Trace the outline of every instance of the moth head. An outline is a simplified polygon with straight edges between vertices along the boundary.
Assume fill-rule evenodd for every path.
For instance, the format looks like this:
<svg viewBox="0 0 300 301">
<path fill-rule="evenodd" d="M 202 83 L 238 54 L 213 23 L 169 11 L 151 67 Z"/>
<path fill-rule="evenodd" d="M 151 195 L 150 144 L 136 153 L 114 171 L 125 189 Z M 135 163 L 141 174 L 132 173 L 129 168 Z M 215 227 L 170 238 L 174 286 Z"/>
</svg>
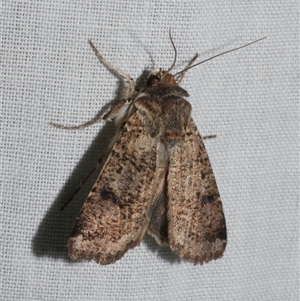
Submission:
<svg viewBox="0 0 300 301">
<path fill-rule="evenodd" d="M 152 87 L 160 85 L 180 85 L 185 75 L 187 70 L 194 66 L 192 66 L 192 64 L 196 59 L 198 56 L 198 54 L 195 55 L 185 68 L 181 71 L 173 75 L 169 72 L 172 70 L 176 63 L 177 55 L 177 51 L 174 43 L 171 36 L 171 30 L 169 30 L 169 34 L 170 40 L 174 50 L 174 59 L 172 64 L 170 68 L 166 71 L 160 68 L 161 69 L 156 69 L 152 70 L 148 76 L 146 85 L 149 87 Z"/>
<path fill-rule="evenodd" d="M 173 75 L 168 72 L 161 69 L 153 69 L 148 76 L 146 84 L 148 87 L 152 87 L 160 85 L 167 85 L 165 84 L 172 85 L 176 85 L 177 83 Z"/>
</svg>

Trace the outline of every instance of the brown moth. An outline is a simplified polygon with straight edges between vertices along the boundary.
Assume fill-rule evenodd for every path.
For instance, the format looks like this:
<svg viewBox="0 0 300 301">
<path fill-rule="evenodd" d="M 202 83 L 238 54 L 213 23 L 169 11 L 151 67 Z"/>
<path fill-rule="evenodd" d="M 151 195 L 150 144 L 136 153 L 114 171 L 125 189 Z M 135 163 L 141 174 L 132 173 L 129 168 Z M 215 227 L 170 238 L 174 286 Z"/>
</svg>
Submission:
<svg viewBox="0 0 300 301">
<path fill-rule="evenodd" d="M 198 54 L 193 58 L 184 70 L 174 75 L 169 72 L 176 62 L 176 50 L 171 39 L 175 52 L 175 58 L 172 67 L 166 71 L 160 69 L 151 71 L 144 86 L 138 90 L 130 76 L 114 67 L 105 60 L 89 40 L 91 46 L 101 63 L 125 81 L 125 86 L 122 99 L 103 119 L 115 121 L 118 128 L 117 133 L 110 143 L 100 161 L 100 173 L 78 216 L 71 236 L 68 241 L 68 252 L 71 259 L 79 259 L 94 260 L 101 264 L 110 264 L 121 258 L 128 250 L 140 244 L 146 232 L 154 237 L 159 244 L 165 243 L 181 257 L 195 264 L 202 263 L 219 258 L 223 255 L 227 241 L 225 218 L 216 182 L 203 141 L 191 116 L 191 104 L 185 99 L 190 95 L 180 85 L 186 72 L 192 65 Z M 55 127 L 72 129 L 86 127 L 100 120 L 95 120 L 76 127 L 66 127 L 52 123 Z"/>
</svg>

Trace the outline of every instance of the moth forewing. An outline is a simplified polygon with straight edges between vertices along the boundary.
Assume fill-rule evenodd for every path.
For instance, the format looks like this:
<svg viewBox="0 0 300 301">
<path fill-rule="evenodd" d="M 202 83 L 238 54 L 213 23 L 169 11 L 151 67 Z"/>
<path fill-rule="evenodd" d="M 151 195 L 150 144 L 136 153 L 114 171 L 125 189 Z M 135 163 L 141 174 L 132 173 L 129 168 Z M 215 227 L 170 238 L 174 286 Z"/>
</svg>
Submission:
<svg viewBox="0 0 300 301">
<path fill-rule="evenodd" d="M 151 213 L 149 208 L 153 207 L 151 203 L 158 191 L 160 183 L 156 169 L 156 163 L 157 153 L 156 146 L 146 134 L 140 118 L 140 112 L 135 112 L 123 127 L 121 132 L 111 151 L 89 196 L 85 202 L 78 217 L 71 237 L 68 242 L 69 254 L 72 259 L 82 258 L 90 260 L 92 259 L 102 264 L 112 263 L 123 256 L 126 251 L 140 243 L 146 231 L 150 221 L 148 217 Z"/>
<path fill-rule="evenodd" d="M 167 180 L 168 186 L 168 209 L 169 227 L 168 231 L 170 248 L 184 258 L 194 263 L 203 263 L 221 257 L 225 249 L 227 240 L 225 219 L 218 190 L 211 166 L 201 137 L 192 119 L 191 118 L 187 126 L 183 144 L 180 148 L 174 148 L 171 153 Z"/>
</svg>

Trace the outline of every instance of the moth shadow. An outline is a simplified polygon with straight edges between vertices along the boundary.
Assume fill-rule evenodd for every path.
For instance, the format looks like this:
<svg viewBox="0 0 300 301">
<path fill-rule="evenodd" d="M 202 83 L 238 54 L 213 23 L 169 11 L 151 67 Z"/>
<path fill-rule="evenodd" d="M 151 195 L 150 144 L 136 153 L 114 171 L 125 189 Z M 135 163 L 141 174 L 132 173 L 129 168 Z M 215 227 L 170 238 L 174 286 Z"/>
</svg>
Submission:
<svg viewBox="0 0 300 301">
<path fill-rule="evenodd" d="M 171 250 L 167 244 L 159 245 L 153 237 L 147 234 L 142 241 L 146 244 L 147 248 L 151 250 L 151 252 L 155 253 L 166 262 L 173 264 L 176 263 L 180 263 L 181 261 L 180 257 L 173 252 Z"/>
<path fill-rule="evenodd" d="M 61 209 L 66 202 L 74 193 L 81 183 L 96 165 L 99 158 L 105 149 L 110 139 L 115 132 L 116 129 L 112 122 L 107 122 L 99 133 L 92 142 L 90 146 L 81 159 L 58 195 L 50 208 L 45 215 L 32 241 L 32 251 L 37 257 L 48 256 L 55 258 L 62 258 L 68 261 L 70 260 L 67 256 L 67 249 L 66 245 L 77 217 L 82 206 L 98 175 L 97 171 L 93 173 L 85 184 L 81 188 L 68 205 L 62 210 Z"/>
</svg>

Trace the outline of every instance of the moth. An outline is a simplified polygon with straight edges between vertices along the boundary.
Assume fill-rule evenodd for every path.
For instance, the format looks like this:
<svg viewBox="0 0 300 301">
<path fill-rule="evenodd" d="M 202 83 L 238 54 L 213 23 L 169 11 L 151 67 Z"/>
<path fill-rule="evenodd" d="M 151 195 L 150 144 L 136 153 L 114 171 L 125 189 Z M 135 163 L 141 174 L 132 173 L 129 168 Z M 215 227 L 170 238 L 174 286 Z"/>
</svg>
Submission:
<svg viewBox="0 0 300 301">
<path fill-rule="evenodd" d="M 99 175 L 78 216 L 67 245 L 69 257 L 74 260 L 80 259 L 93 260 L 103 265 L 113 263 L 120 258 L 130 249 L 140 244 L 146 232 L 154 237 L 159 244 L 168 244 L 171 250 L 182 258 L 195 264 L 201 264 L 222 257 L 227 241 L 226 224 L 222 205 L 214 174 L 203 141 L 191 116 L 192 106 L 186 99 L 190 94 L 180 86 L 187 70 L 201 63 L 192 65 L 198 56 L 197 53 L 183 70 L 173 75 L 170 72 L 176 61 L 176 50 L 170 34 L 171 42 L 175 51 L 175 57 L 172 66 L 166 71 L 162 69 L 155 69 L 150 72 L 143 86 L 138 88 L 132 78 L 124 72 L 114 67 L 103 58 L 90 40 L 89 42 L 100 62 L 124 81 L 124 89 L 120 100 L 103 119 L 114 121 L 118 129 L 99 162 Z M 76 127 L 67 127 L 52 123 L 55 127 L 71 129 L 83 128 L 99 121 L 95 120 Z M 221 53 L 213 57 L 238 49 L 238 48 Z M 253 42 L 239 48 L 247 46 Z"/>
</svg>

